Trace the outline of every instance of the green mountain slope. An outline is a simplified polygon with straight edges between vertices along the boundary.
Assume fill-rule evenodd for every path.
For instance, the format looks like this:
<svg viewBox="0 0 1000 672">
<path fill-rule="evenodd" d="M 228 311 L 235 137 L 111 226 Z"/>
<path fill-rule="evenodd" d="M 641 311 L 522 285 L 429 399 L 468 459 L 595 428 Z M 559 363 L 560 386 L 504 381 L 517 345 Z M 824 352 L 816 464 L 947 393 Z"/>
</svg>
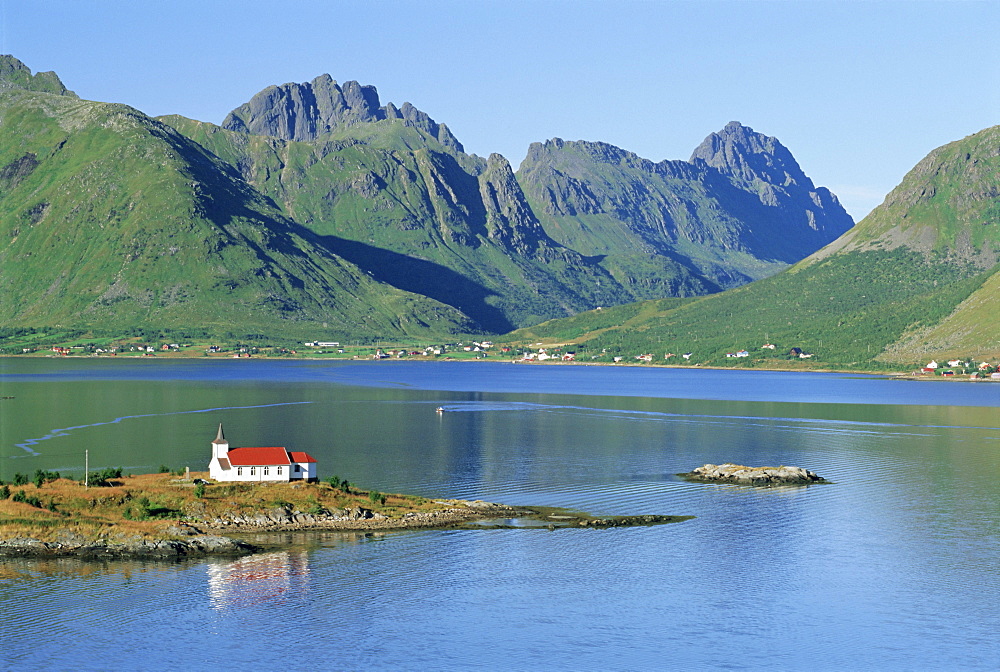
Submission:
<svg viewBox="0 0 1000 672">
<path fill-rule="evenodd" d="M 381 104 L 376 88 L 346 81 L 342 86 L 325 74 L 309 82 L 268 87 L 231 112 L 220 127 L 173 116 L 162 119 L 236 168 L 246 181 L 277 202 L 285 214 L 321 236 L 328 247 L 383 281 L 451 304 L 495 332 L 593 308 L 653 297 L 702 295 L 771 275 L 830 241 L 853 223 L 828 191 L 815 188 L 780 143 L 736 124 L 709 137 L 690 162 L 651 163 L 605 144 L 552 142 L 533 146 L 516 180 L 505 158 L 495 154 L 488 159 L 467 155 L 447 127 L 410 105 Z"/>
<path fill-rule="evenodd" d="M 253 130 L 270 135 L 241 132 L 173 116 L 162 119 L 239 170 L 244 179 L 279 204 L 285 214 L 317 234 L 329 248 L 381 280 L 453 305 L 496 333 L 607 303 L 621 303 L 634 298 L 594 261 L 555 242 L 545 232 L 530 209 L 507 161 L 497 153 L 486 159 L 464 154 L 447 129 L 406 103 L 397 115 L 391 104 L 379 108 L 375 89 L 348 82 L 341 88 L 325 76 L 307 84 L 269 87 L 232 113 L 225 123 L 231 128 Z M 312 101 L 289 110 L 284 100 Z M 355 101 L 345 109 L 341 97 Z"/>
<path fill-rule="evenodd" d="M 652 162 L 606 143 L 553 141 L 533 144 L 516 174 L 546 231 L 559 242 L 586 255 L 601 255 L 601 264 L 621 283 L 633 288 L 639 298 L 698 295 L 738 286 L 780 271 L 838 237 L 854 223 L 828 189 L 815 187 L 788 151 L 778 141 L 732 121 L 719 133 L 713 133 L 696 149 L 690 161 Z"/>
<path fill-rule="evenodd" d="M 888 195 L 882 205 L 865 218 L 865 227 L 858 227 L 829 247 L 821 256 L 852 250 L 909 248 L 929 254 L 936 253 L 985 269 L 1000 262 L 1000 126 L 994 126 L 936 149 L 918 163 Z"/>
<path fill-rule="evenodd" d="M 7 85 L 0 96 L 0 326 L 69 326 L 113 330 L 135 328 L 194 328 L 217 334 L 323 335 L 359 336 L 439 333 L 473 327 L 467 317 L 447 305 L 384 285 L 325 248 L 315 235 L 296 224 L 216 157 L 170 128 L 127 106 L 91 102 Z"/>
<path fill-rule="evenodd" d="M 1000 127 L 994 127 L 936 150 L 915 167 L 879 208 L 841 239 L 782 273 L 724 293 L 683 302 L 651 302 L 576 316 L 572 321 L 557 320 L 513 334 L 514 338 L 572 340 L 589 352 L 656 353 L 660 362 L 666 352 L 692 352 L 691 363 L 767 363 L 770 357 L 785 358 L 793 346 L 813 354 L 812 363 L 839 366 L 870 366 L 874 362 L 911 365 L 929 356 L 959 356 L 1000 357 L 1000 271 L 994 250 L 1000 249 Z M 751 357 L 730 360 L 724 355 L 745 349 L 751 352 Z M 777 346 L 774 351 L 760 349 L 767 341 Z M 625 311 L 617 321 L 613 311 Z"/>
</svg>

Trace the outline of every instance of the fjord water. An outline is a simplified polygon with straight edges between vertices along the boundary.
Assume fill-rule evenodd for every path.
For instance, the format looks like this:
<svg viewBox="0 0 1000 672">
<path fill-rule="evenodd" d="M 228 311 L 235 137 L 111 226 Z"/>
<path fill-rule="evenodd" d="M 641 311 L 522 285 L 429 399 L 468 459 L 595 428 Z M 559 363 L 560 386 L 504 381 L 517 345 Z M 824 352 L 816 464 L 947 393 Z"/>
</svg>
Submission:
<svg viewBox="0 0 1000 672">
<path fill-rule="evenodd" d="M 232 445 L 285 445 L 314 454 L 322 477 L 334 474 L 382 491 L 575 508 L 594 514 L 658 513 L 696 516 L 684 522 L 647 528 L 423 531 L 376 534 L 289 534 L 289 549 L 234 561 L 217 559 L 171 563 L 48 561 L 0 562 L 0 666 L 13 669 L 187 669 L 249 667 L 256 669 L 996 669 L 1000 663 L 1000 524 L 1000 384 L 901 382 L 868 376 L 467 363 L 184 361 L 0 360 L 0 421 L 0 479 L 42 468 L 80 475 L 85 448 L 93 465 L 149 472 L 161 464 L 204 470 L 217 423 L 223 422 Z M 674 475 L 709 461 L 762 465 L 791 464 L 814 470 L 833 484 L 765 489 L 688 483 Z"/>
</svg>

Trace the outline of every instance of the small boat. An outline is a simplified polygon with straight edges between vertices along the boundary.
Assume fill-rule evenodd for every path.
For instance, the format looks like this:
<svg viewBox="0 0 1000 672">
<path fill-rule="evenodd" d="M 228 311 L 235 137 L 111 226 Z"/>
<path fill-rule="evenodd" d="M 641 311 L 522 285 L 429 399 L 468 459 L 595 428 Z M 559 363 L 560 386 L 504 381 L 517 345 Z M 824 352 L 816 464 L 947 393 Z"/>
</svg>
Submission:
<svg viewBox="0 0 1000 672">
<path fill-rule="evenodd" d="M 436 412 L 436 413 L 441 414 L 445 411 L 444 407 L 437 407 Z"/>
</svg>

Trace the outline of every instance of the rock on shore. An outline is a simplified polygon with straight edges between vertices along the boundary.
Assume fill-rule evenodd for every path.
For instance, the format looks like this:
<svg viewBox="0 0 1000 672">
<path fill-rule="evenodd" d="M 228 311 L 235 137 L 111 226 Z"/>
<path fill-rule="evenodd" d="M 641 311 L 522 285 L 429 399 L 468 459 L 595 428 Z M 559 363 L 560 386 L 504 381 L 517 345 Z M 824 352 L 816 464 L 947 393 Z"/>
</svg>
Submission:
<svg viewBox="0 0 1000 672">
<path fill-rule="evenodd" d="M 769 467 L 751 467 L 727 463 L 722 465 L 706 464 L 695 469 L 691 472 L 679 475 L 688 479 L 701 482 L 718 482 L 765 486 L 780 485 L 797 485 L 830 482 L 814 473 L 800 467 L 789 466 Z"/>
<path fill-rule="evenodd" d="M 172 558 L 206 556 L 210 555 L 239 556 L 257 552 L 258 547 L 226 537 L 211 535 L 201 535 L 182 540 L 133 538 L 122 540 L 108 540 L 62 539 L 58 541 L 46 542 L 31 538 L 19 537 L 0 541 L 0 557 L 36 557 L 71 556 L 85 558 Z"/>
</svg>

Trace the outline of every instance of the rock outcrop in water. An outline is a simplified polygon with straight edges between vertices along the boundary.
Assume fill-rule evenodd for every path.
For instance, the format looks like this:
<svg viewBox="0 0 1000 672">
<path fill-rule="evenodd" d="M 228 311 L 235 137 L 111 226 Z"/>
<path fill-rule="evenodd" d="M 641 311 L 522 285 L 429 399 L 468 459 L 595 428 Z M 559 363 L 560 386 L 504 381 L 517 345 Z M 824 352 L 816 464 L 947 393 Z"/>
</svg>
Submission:
<svg viewBox="0 0 1000 672">
<path fill-rule="evenodd" d="M 679 474 L 690 480 L 702 482 L 717 482 L 764 486 L 783 485 L 798 485 L 830 482 L 814 473 L 799 467 L 790 466 L 768 467 L 751 467 L 727 463 L 722 465 L 706 464 L 695 469 L 691 473 Z"/>
<path fill-rule="evenodd" d="M 144 539 L 140 537 L 112 540 L 88 540 L 78 534 L 57 541 L 45 542 L 38 539 L 22 537 L 10 539 L 0 539 L 0 557 L 54 557 L 69 556 L 94 559 L 107 558 L 149 558 L 154 559 L 211 556 L 239 556 L 253 553 L 261 549 L 253 545 L 226 537 L 213 535 L 202 535 L 185 540 L 165 539 Z"/>
</svg>

